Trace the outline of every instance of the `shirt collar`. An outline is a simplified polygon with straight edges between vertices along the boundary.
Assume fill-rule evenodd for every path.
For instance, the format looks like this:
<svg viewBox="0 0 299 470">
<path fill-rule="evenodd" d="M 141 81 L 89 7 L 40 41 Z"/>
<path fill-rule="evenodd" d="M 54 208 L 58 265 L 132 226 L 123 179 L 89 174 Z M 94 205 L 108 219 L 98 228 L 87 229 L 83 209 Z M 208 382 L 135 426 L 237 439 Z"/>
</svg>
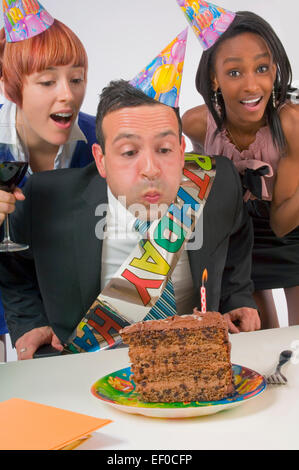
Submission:
<svg viewBox="0 0 299 470">
<path fill-rule="evenodd" d="M 126 231 L 131 232 L 136 230 L 133 229 L 136 218 L 131 212 L 127 210 L 123 203 L 125 202 L 124 198 L 117 199 L 112 193 L 109 187 L 107 192 L 108 196 L 109 210 L 108 215 L 109 225 L 112 225 Z"/>
<path fill-rule="evenodd" d="M 87 139 L 84 134 L 81 130 L 78 123 L 78 115 L 73 126 L 68 140 L 67 143 L 75 142 L 79 141 L 83 141 L 86 143 L 88 143 Z"/>
<path fill-rule="evenodd" d="M 17 145 L 18 142 L 16 129 L 15 125 L 16 121 L 16 105 L 4 98 L 4 102 L 1 108 L 0 116 L 1 136 L 1 143 L 11 145 Z"/>
</svg>

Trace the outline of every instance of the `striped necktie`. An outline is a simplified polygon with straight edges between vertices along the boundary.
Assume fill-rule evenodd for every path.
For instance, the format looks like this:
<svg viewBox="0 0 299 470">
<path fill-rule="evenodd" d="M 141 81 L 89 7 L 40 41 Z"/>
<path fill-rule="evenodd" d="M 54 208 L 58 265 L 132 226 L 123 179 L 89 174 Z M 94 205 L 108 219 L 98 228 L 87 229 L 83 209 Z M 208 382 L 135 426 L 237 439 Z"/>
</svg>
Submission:
<svg viewBox="0 0 299 470">
<path fill-rule="evenodd" d="M 154 320 L 166 318 L 172 316 L 176 314 L 176 304 L 174 291 L 173 284 L 171 278 L 170 278 L 163 291 L 156 303 L 151 309 L 144 319 L 145 320 Z M 134 229 L 143 235 L 148 229 L 151 223 L 152 222 L 146 221 L 142 221 L 137 218 L 134 225 Z"/>
</svg>

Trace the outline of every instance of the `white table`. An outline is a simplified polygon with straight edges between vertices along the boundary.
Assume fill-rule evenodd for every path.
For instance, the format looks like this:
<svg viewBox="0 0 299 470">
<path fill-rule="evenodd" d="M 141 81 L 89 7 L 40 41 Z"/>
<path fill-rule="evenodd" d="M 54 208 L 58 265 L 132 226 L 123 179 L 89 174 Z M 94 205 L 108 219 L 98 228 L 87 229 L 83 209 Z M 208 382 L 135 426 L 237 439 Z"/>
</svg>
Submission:
<svg viewBox="0 0 299 470">
<path fill-rule="evenodd" d="M 82 448 L 113 449 L 168 449 L 180 450 L 203 449 L 299 449 L 299 326 L 268 330 L 229 336 L 232 343 L 232 362 L 245 366 L 264 374 L 272 371 L 282 350 L 295 348 L 297 341 L 297 349 L 294 360 L 283 368 L 290 382 L 286 386 L 268 386 L 266 390 L 257 397 L 237 407 L 212 415 L 186 419 L 157 419 L 124 413 L 115 409 L 93 396 L 90 391 L 91 386 L 102 376 L 128 365 L 127 349 L 123 349 L 8 363 L 0 365 L 0 401 L 14 397 L 18 397 L 33 401 L 99 417 L 113 419 L 112 423 L 99 430 Z"/>
</svg>

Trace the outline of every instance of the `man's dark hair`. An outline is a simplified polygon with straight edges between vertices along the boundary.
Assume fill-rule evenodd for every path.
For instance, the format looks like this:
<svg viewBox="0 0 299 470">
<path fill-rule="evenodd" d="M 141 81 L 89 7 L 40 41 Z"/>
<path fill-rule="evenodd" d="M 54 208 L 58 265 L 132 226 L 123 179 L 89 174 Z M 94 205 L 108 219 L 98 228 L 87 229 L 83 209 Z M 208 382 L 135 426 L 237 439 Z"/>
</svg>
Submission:
<svg viewBox="0 0 299 470">
<path fill-rule="evenodd" d="M 96 117 L 96 135 L 98 142 L 102 149 L 102 152 L 105 153 L 105 137 L 104 137 L 102 125 L 104 117 L 111 112 L 128 107 L 136 107 L 146 105 L 167 106 L 157 101 L 131 85 L 128 81 L 122 80 L 111 81 L 108 86 L 103 89 L 101 94 Z M 182 136 L 182 125 L 179 110 L 179 108 L 172 108 L 177 116 L 179 129 L 179 135 L 180 141 Z"/>
<path fill-rule="evenodd" d="M 234 20 L 226 31 L 216 42 L 213 46 L 203 52 L 198 68 L 195 81 L 197 90 L 202 96 L 217 125 L 217 131 L 220 132 L 223 128 L 226 117 L 225 106 L 222 95 L 218 96 L 218 101 L 221 108 L 221 115 L 219 116 L 215 109 L 214 102 L 214 93 L 212 89 L 212 79 L 211 75 L 214 70 L 215 58 L 220 45 L 226 40 L 247 32 L 256 34 L 263 38 L 272 54 L 273 60 L 277 67 L 277 73 L 274 85 L 277 101 L 277 105 L 275 109 L 271 98 L 267 104 L 266 115 L 274 143 L 283 155 L 286 147 L 286 142 L 280 120 L 278 111 L 281 105 L 286 101 L 287 93 L 292 81 L 292 70 L 285 50 L 280 40 L 269 23 L 255 13 L 247 11 L 238 11 Z"/>
</svg>

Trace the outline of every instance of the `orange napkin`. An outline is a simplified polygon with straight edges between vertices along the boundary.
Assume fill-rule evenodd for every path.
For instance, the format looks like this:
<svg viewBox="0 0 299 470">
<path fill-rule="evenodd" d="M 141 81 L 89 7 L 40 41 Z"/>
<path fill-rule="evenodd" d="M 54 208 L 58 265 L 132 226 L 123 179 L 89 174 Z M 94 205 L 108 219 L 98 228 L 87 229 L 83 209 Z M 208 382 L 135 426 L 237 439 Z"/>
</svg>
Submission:
<svg viewBox="0 0 299 470">
<path fill-rule="evenodd" d="M 110 420 L 97 418 L 53 407 L 32 402 L 17 398 L 13 398 L 0 403 L 0 450 L 58 450 L 63 448 L 73 442 L 85 437 L 92 432 L 111 422 Z"/>
</svg>

